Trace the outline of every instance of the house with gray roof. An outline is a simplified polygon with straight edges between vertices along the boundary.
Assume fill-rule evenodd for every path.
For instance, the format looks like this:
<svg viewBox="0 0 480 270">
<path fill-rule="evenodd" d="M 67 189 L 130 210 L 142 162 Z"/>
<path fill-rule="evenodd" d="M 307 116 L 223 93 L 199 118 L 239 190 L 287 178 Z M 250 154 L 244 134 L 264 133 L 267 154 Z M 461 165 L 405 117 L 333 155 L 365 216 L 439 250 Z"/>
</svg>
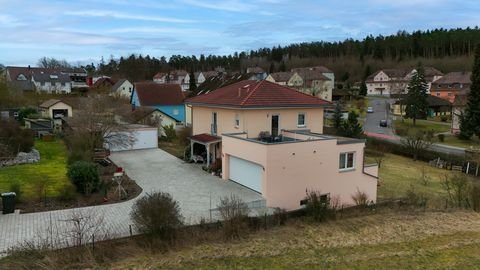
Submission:
<svg viewBox="0 0 480 270">
<path fill-rule="evenodd" d="M 117 97 L 126 98 L 130 99 L 131 96 L 133 91 L 133 87 L 134 87 L 132 83 L 126 79 L 120 79 L 122 80 L 118 80 L 112 87 L 111 92 L 111 94 L 109 95 Z"/>
</svg>

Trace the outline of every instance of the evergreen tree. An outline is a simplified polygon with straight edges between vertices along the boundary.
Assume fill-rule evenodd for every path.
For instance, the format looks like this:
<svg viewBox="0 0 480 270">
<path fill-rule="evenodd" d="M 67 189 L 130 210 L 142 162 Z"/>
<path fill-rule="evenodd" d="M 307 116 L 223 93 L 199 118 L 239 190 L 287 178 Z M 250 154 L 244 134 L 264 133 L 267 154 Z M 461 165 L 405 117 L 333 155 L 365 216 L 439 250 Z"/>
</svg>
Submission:
<svg viewBox="0 0 480 270">
<path fill-rule="evenodd" d="M 467 105 L 466 105 L 464 122 L 466 121 L 467 124 L 460 127 L 461 131 L 466 137 L 470 138 L 473 133 L 478 137 L 480 137 L 480 45 L 477 46 L 475 53 L 475 57 L 474 64 L 472 70 L 470 92 L 468 95 Z M 462 131 L 463 127 L 463 133 Z"/>
<path fill-rule="evenodd" d="M 339 102 L 337 102 L 335 108 L 333 116 L 333 125 L 337 132 L 339 132 L 342 126 L 343 120 L 343 115 L 341 106 Z"/>
<path fill-rule="evenodd" d="M 405 113 L 406 118 L 410 118 L 413 119 L 413 125 L 416 126 L 416 120 L 426 118 L 428 111 L 428 106 L 427 99 L 428 95 L 427 93 L 428 85 L 425 79 L 423 68 L 420 63 L 417 67 L 416 72 L 412 77 L 407 88 L 408 92 L 405 101 L 406 106 Z"/>
<path fill-rule="evenodd" d="M 189 76 L 190 77 L 189 84 L 189 90 L 192 91 L 196 90 L 197 87 L 196 82 L 195 73 L 194 75 L 193 69 L 192 69 Z"/>
<path fill-rule="evenodd" d="M 282 61 L 280 65 L 279 70 L 281 72 L 286 72 L 286 65 L 284 61 Z"/>
<path fill-rule="evenodd" d="M 470 125 L 464 112 L 461 112 L 459 116 L 458 114 L 459 121 L 459 125 L 460 131 L 458 135 L 459 138 L 463 140 L 468 140 L 472 137 L 473 133 L 473 131 Z"/>
<path fill-rule="evenodd" d="M 269 68 L 269 73 L 274 73 L 275 67 L 274 63 L 272 61 Z"/>
<path fill-rule="evenodd" d="M 366 80 L 370 74 L 371 73 L 371 69 L 369 65 L 367 65 L 365 69 L 364 73 L 362 77 L 362 80 L 360 88 L 360 95 L 365 96 L 367 95 L 368 89 L 366 84 Z"/>
<path fill-rule="evenodd" d="M 355 138 L 359 138 L 363 135 L 363 130 L 359 122 L 358 121 L 358 115 L 353 111 L 351 111 L 348 116 L 348 117 L 347 121 L 343 122 L 342 129 L 342 135 L 348 137 Z"/>
</svg>

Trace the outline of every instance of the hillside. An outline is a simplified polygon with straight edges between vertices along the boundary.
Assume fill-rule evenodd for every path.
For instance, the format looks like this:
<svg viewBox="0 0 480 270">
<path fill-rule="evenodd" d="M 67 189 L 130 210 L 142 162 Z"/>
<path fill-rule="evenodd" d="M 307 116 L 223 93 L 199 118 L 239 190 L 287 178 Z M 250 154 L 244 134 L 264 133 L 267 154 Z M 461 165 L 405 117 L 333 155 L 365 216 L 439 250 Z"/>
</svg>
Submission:
<svg viewBox="0 0 480 270">
<path fill-rule="evenodd" d="M 324 224 L 315 224 L 296 222 L 267 232 L 262 231 L 243 240 L 231 243 L 223 243 L 205 244 L 165 254 L 142 254 L 115 263 L 112 269 L 276 269 L 407 269 L 411 268 L 422 269 L 477 269 L 480 264 L 480 214 L 470 212 L 440 213 L 427 212 L 415 214 L 387 213 L 334 221 Z"/>
</svg>

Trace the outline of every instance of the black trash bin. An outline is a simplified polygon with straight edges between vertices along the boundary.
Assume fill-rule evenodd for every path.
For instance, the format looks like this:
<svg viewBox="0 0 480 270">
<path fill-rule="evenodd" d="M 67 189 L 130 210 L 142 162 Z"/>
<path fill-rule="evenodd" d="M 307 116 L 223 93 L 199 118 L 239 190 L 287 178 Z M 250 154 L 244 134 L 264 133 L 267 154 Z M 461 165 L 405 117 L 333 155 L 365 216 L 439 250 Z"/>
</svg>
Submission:
<svg viewBox="0 0 480 270">
<path fill-rule="evenodd" d="M 1 194 L 3 209 L 3 214 L 9 214 L 14 213 L 15 209 L 15 201 L 16 193 L 14 192 L 6 192 L 8 193 L 3 193 Z"/>
</svg>

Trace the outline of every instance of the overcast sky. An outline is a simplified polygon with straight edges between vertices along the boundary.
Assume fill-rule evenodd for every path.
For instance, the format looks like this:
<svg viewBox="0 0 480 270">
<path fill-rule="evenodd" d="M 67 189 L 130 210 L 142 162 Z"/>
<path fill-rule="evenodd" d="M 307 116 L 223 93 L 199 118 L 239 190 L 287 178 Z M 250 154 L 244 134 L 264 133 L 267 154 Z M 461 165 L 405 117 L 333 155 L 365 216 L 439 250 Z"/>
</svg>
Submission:
<svg viewBox="0 0 480 270">
<path fill-rule="evenodd" d="M 480 2 L 476 0 L 453 1 L 441 0 L 366 0 L 360 1 L 294 0 L 227 0 L 223 1 L 179 0 L 160 1 L 148 0 L 111 0 L 103 1 L 91 0 L 47 1 L 0 0 L 0 63 L 7 65 L 35 65 L 38 59 L 43 56 L 65 59 L 74 63 L 98 62 L 102 55 L 106 59 L 134 53 L 155 56 L 178 54 L 186 55 L 213 54 L 229 54 L 233 52 L 307 41 L 338 41 L 348 38 L 361 39 L 367 35 L 392 34 L 400 30 L 412 31 L 438 28 L 473 27 L 480 24 Z"/>
</svg>

